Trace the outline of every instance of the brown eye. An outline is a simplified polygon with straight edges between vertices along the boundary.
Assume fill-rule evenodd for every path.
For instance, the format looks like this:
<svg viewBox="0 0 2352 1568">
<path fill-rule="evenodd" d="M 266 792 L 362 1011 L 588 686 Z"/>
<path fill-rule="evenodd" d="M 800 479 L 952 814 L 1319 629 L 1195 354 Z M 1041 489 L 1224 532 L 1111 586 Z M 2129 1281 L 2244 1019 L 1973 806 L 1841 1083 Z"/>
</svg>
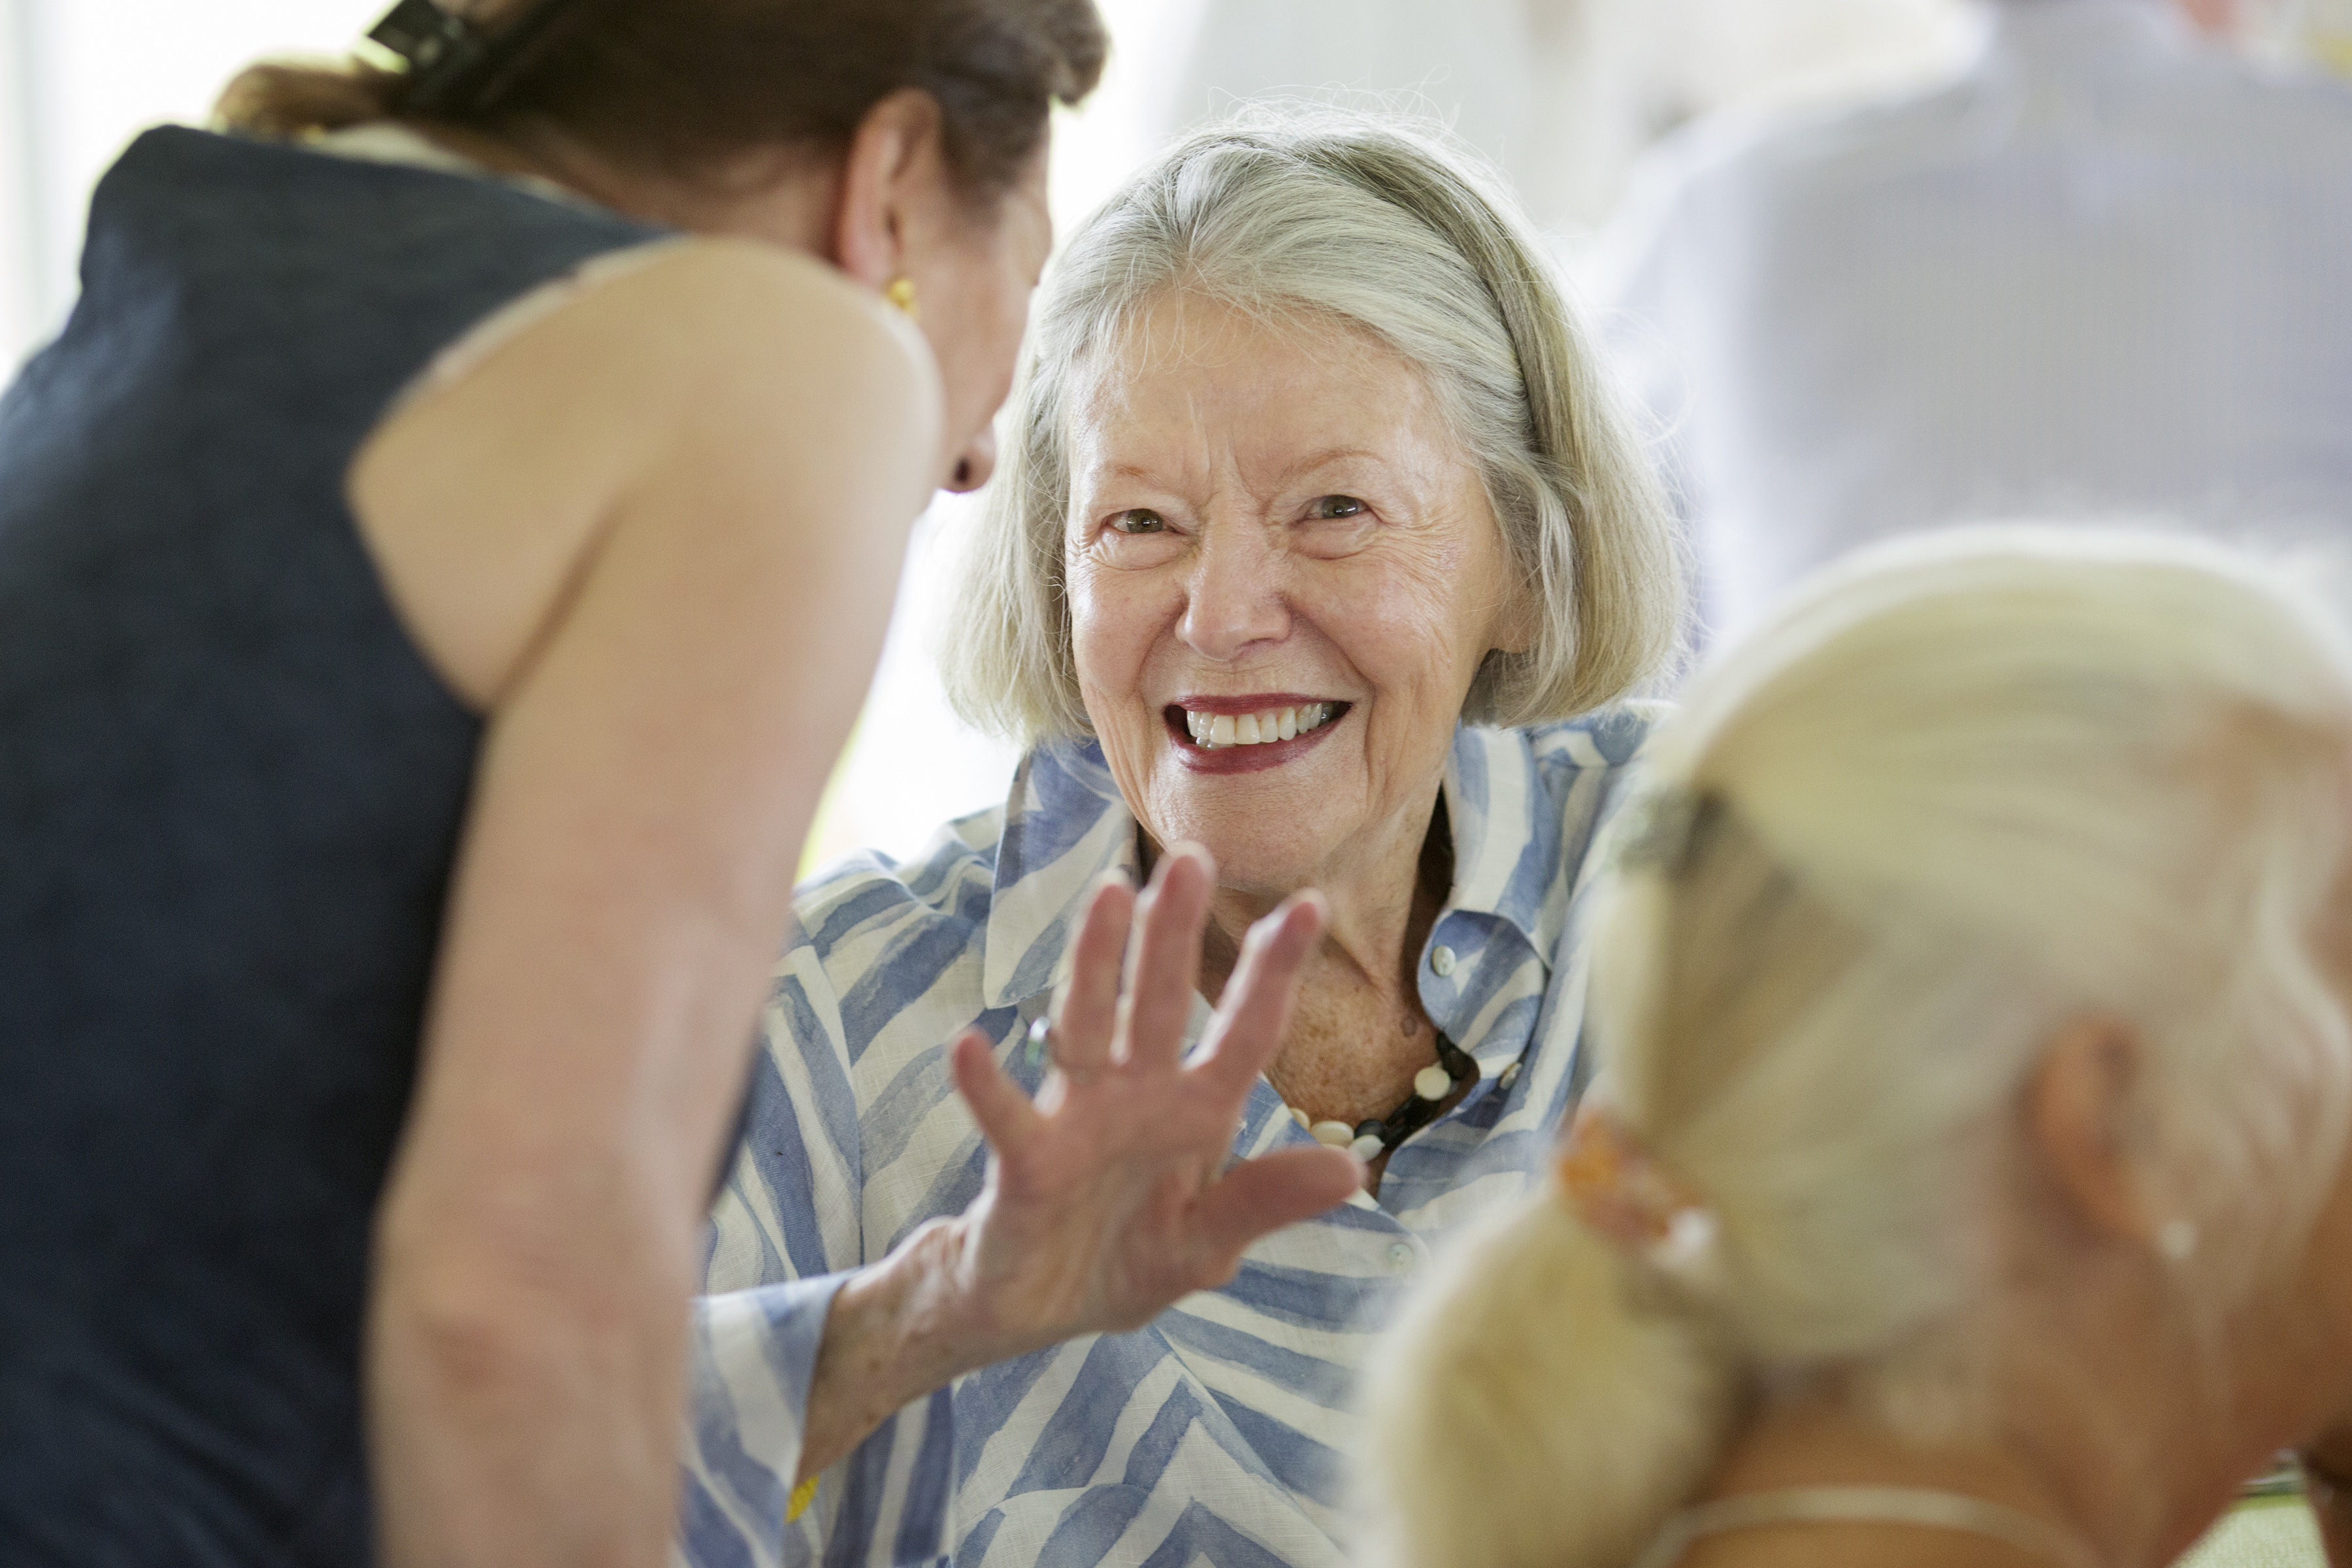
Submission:
<svg viewBox="0 0 2352 1568">
<path fill-rule="evenodd" d="M 1310 505 L 1310 515 L 1318 519 L 1344 519 L 1364 514 L 1368 510 L 1364 503 L 1356 498 L 1344 495 L 1328 495 L 1318 499 Z"/>
<path fill-rule="evenodd" d="M 1148 510 L 1138 509 L 1119 513 L 1110 521 L 1112 530 L 1124 534 L 1143 534 L 1165 531 L 1166 526 L 1163 519 L 1157 513 Z"/>
</svg>

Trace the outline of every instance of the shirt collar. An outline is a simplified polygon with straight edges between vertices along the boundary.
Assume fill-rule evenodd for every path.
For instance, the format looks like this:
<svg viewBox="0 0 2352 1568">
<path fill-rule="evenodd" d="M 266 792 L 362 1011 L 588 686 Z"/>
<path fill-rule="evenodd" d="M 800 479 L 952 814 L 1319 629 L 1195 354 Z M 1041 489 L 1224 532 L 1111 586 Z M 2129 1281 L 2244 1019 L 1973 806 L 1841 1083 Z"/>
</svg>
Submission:
<svg viewBox="0 0 2352 1568">
<path fill-rule="evenodd" d="M 1566 906 L 1554 877 L 1561 824 L 1557 810 L 1549 808 L 1528 737 L 1523 731 L 1465 726 L 1458 730 L 1443 785 L 1454 851 L 1454 886 L 1441 918 L 1456 911 L 1489 913 L 1510 924 L 1548 962 L 1556 946 Z"/>
<path fill-rule="evenodd" d="M 1068 942 L 1089 890 L 1108 871 L 1139 876 L 1134 818 L 1119 795 L 1097 742 L 1050 742 L 1024 756 L 1013 781 L 997 855 L 982 973 L 986 1006 L 1017 1007 L 1053 989 L 1066 970 Z M 1454 887 L 1439 921 L 1456 911 L 1492 915 L 1517 931 L 1548 963 L 1558 944 L 1567 905 L 1551 872 L 1559 853 L 1559 820 L 1547 802 L 1528 741 L 1520 731 L 1460 726 L 1441 783 L 1454 850 Z"/>
</svg>

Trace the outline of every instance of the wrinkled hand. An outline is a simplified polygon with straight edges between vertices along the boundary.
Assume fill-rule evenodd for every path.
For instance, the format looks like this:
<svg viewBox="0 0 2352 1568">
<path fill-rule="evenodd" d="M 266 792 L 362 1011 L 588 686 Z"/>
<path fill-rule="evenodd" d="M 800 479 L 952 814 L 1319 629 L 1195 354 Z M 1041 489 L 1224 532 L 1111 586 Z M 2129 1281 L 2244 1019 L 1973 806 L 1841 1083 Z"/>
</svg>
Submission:
<svg viewBox="0 0 2352 1568">
<path fill-rule="evenodd" d="M 1360 1185 L 1361 1169 L 1345 1152 L 1321 1148 L 1286 1151 L 1227 1166 L 1233 1137 L 1249 1090 L 1281 1043 L 1300 969 L 1323 929 L 1324 907 L 1314 894 L 1295 898 L 1253 927 L 1202 1048 L 1188 1064 L 1181 1058 L 1214 871 L 1205 850 L 1184 846 L 1164 857 L 1144 894 L 1113 884 L 1096 893 L 1076 943 L 1073 973 L 1052 1033 L 1054 1067 L 1034 1103 L 998 1068 L 985 1037 L 969 1031 L 953 1047 L 954 1077 L 992 1150 L 985 1189 L 957 1226 L 954 1293 L 968 1331 L 1017 1352 L 1086 1332 L 1132 1330 L 1185 1294 L 1229 1281 L 1245 1247 L 1264 1234 L 1328 1209 Z"/>
</svg>

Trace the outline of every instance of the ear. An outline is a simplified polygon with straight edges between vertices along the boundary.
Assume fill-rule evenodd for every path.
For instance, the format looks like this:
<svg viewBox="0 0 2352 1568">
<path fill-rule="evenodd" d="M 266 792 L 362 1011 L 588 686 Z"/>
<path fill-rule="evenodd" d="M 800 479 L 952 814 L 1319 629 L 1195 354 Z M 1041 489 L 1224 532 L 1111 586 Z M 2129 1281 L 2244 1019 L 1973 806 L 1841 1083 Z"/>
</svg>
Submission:
<svg viewBox="0 0 2352 1568">
<path fill-rule="evenodd" d="M 2156 1233 L 2158 1218 L 2151 1214 L 2140 1157 L 2144 1148 L 2137 1089 L 2144 1072 L 2145 1049 L 2136 1032 L 2120 1019 L 2093 1015 L 2066 1025 L 2050 1041 L 2041 1064 L 2026 1087 L 2023 1109 L 2027 1129 L 2062 1196 L 2084 1224 L 2116 1239 L 2148 1243 Z"/>
<path fill-rule="evenodd" d="M 903 89 L 882 99 L 868 110 L 853 134 L 843 166 L 833 224 L 833 258 L 848 274 L 879 291 L 904 270 L 908 213 L 917 204 L 940 200 L 943 168 L 942 118 L 937 101 L 919 89 Z"/>
</svg>

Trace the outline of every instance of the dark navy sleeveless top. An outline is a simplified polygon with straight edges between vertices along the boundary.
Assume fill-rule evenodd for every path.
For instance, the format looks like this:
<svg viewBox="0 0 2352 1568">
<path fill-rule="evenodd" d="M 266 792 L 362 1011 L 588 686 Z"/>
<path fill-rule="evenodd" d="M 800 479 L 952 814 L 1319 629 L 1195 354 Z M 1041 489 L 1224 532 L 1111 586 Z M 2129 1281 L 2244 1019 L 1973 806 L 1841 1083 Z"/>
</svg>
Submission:
<svg viewBox="0 0 2352 1568">
<path fill-rule="evenodd" d="M 0 1563 L 198 1567 L 362 1563 L 371 1557 L 357 1390 L 369 1225 L 412 1089 L 423 1005 L 481 727 L 430 672 L 394 614 L 354 530 L 344 483 L 353 452 L 435 353 L 530 289 L 656 231 L 493 181 L 181 130 L 140 138 L 98 188 L 72 320 L 0 401 Z"/>
</svg>

